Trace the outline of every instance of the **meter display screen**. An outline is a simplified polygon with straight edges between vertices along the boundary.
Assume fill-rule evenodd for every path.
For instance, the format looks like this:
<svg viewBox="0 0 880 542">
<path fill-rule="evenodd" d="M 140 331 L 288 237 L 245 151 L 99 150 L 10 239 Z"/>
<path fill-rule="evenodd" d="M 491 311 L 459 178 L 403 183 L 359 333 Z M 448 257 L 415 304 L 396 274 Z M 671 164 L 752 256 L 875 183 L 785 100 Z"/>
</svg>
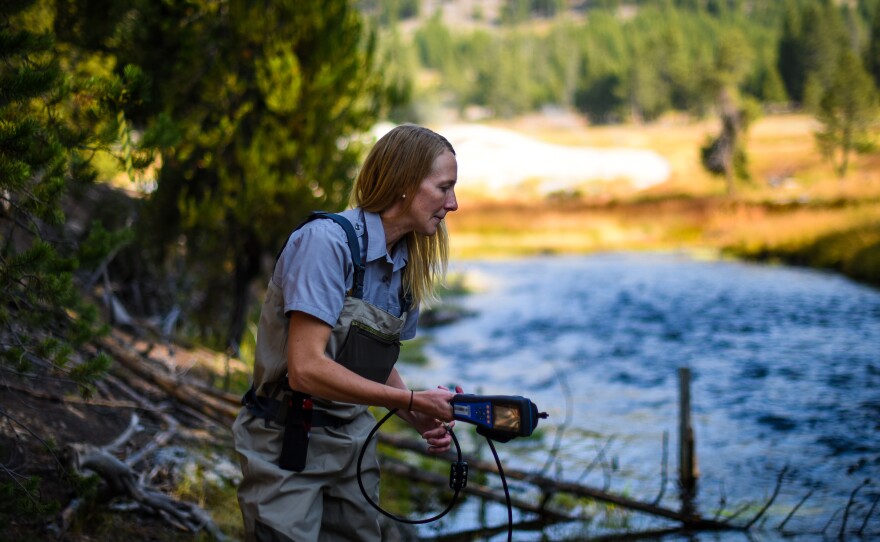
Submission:
<svg viewBox="0 0 880 542">
<path fill-rule="evenodd" d="M 497 404 L 493 405 L 494 428 L 514 432 L 518 432 L 520 428 L 520 413 L 518 408 L 515 406 Z"/>
</svg>

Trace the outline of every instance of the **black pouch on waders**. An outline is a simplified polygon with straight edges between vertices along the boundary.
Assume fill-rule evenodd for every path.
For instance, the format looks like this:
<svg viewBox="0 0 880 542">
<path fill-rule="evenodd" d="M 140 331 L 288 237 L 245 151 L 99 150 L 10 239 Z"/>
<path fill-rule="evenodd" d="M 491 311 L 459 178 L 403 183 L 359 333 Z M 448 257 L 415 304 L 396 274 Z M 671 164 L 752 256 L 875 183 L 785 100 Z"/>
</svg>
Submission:
<svg viewBox="0 0 880 542">
<path fill-rule="evenodd" d="M 358 375 L 373 381 L 384 384 L 387 380 L 399 355 L 400 349 L 399 334 L 386 334 L 363 322 L 353 320 L 350 324 L 346 339 L 337 357 L 336 361 Z"/>
</svg>

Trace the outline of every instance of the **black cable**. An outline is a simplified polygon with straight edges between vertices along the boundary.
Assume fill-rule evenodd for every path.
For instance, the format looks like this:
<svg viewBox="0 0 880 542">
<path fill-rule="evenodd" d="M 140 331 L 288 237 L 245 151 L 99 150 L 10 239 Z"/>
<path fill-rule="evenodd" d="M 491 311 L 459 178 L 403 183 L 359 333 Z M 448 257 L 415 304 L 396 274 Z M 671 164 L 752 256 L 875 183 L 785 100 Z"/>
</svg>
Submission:
<svg viewBox="0 0 880 542">
<path fill-rule="evenodd" d="M 441 519 L 450 511 L 456 502 L 461 489 L 465 487 L 467 470 L 462 458 L 461 448 L 452 428 L 447 428 L 455 446 L 458 460 L 453 466 L 453 471 L 457 465 L 464 465 L 464 474 L 465 480 L 461 483 L 456 484 L 450 483 L 454 490 L 453 496 L 446 508 L 438 514 L 429 518 L 412 520 L 395 515 L 385 510 L 368 495 L 363 483 L 361 473 L 362 461 L 365 455 L 369 443 L 379 429 L 399 409 L 392 409 L 375 425 L 368 435 L 359 454 L 356 471 L 358 485 L 364 497 L 370 505 L 385 516 L 402 523 L 411 524 L 425 524 Z M 508 542 L 512 542 L 513 523 L 512 512 L 512 505 L 509 490 L 500 459 L 491 438 L 486 437 L 497 466 L 504 490 L 508 515 Z"/>
<path fill-rule="evenodd" d="M 502 483 L 505 495 L 508 514 L 508 542 L 512 542 L 512 528 L 513 524 L 511 500 L 508 487 L 500 459 L 491 439 L 487 437 L 486 440 L 488 442 L 496 463 Z"/>
<path fill-rule="evenodd" d="M 361 472 L 362 461 L 370 441 L 381 426 L 393 415 L 397 412 L 397 409 L 391 409 L 374 427 L 369 434 L 363 445 L 358 458 L 357 467 L 357 480 L 362 493 L 371 506 L 384 515 L 398 522 L 410 524 L 425 524 L 438 520 L 447 514 L 452 508 L 456 502 L 461 489 L 462 485 L 457 485 L 453 488 L 454 492 L 453 496 L 446 509 L 435 516 L 426 519 L 412 520 L 397 516 L 385 510 L 378 504 L 371 499 L 366 490 L 362 481 Z M 462 464 L 462 455 L 459 443 L 452 429 L 448 428 L 457 452 L 458 460 L 458 464 Z"/>
</svg>

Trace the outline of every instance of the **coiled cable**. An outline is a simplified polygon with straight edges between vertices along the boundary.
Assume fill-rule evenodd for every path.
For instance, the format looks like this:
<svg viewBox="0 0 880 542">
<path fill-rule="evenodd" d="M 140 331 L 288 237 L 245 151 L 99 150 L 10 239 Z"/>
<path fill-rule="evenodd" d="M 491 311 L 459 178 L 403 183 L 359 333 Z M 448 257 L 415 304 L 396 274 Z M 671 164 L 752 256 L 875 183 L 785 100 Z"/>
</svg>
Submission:
<svg viewBox="0 0 880 542">
<path fill-rule="evenodd" d="M 440 519 L 450 512 L 457 501 L 460 491 L 466 486 L 467 466 L 463 460 L 460 445 L 452 428 L 447 429 L 453 441 L 457 455 L 457 460 L 452 466 L 450 478 L 450 486 L 455 492 L 446 508 L 435 516 L 415 520 L 401 517 L 391 513 L 384 509 L 369 496 L 363 483 L 361 473 L 362 462 L 369 443 L 379 429 L 399 409 L 392 409 L 375 425 L 368 435 L 359 454 L 357 464 L 357 481 L 363 495 L 369 504 L 383 515 L 401 523 L 412 524 L 426 524 Z M 512 513 L 512 506 L 508 487 L 500 459 L 491 439 L 486 437 L 495 460 L 502 483 L 505 496 L 508 515 L 508 542 L 512 541 L 513 524 Z"/>
</svg>

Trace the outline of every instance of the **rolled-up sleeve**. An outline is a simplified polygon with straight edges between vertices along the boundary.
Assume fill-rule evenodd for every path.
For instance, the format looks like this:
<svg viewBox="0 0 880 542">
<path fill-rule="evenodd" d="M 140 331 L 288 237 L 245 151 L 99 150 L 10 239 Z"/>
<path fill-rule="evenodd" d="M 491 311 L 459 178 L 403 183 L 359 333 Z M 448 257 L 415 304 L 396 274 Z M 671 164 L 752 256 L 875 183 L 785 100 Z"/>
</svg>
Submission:
<svg viewBox="0 0 880 542">
<path fill-rule="evenodd" d="M 296 231 L 289 239 L 277 263 L 273 279 L 283 292 L 285 315 L 293 311 L 300 311 L 315 317 L 334 327 L 344 305 L 345 296 L 352 278 L 352 273 L 349 250 L 343 230 L 331 220 L 314 220 Z"/>
</svg>

